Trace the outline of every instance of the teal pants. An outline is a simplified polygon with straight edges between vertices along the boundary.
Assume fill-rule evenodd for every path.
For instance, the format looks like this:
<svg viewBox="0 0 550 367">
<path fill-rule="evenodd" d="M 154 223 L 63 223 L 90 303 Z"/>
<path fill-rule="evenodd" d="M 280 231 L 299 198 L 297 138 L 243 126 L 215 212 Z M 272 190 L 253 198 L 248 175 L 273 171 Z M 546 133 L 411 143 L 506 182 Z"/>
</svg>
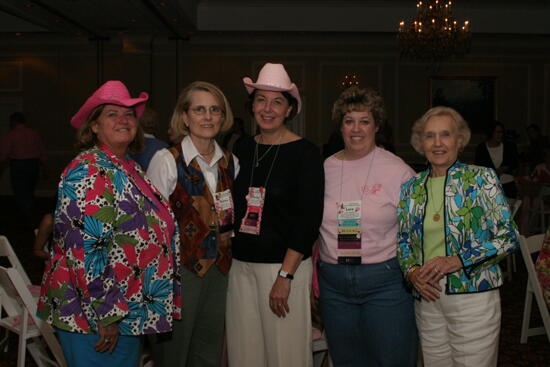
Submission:
<svg viewBox="0 0 550 367">
<path fill-rule="evenodd" d="M 56 329 L 65 358 L 69 367 L 96 367 L 98 366 L 137 367 L 141 349 L 141 336 L 127 336 L 119 335 L 117 345 L 112 353 L 108 352 L 100 353 L 95 351 L 94 345 L 99 339 L 99 334 L 82 334 Z"/>
<path fill-rule="evenodd" d="M 182 321 L 174 321 L 173 332 L 159 335 L 158 342 L 154 347 L 155 367 L 219 367 L 224 339 L 225 315 L 228 276 L 220 271 L 214 264 L 202 278 L 184 267 L 182 271 Z"/>
</svg>

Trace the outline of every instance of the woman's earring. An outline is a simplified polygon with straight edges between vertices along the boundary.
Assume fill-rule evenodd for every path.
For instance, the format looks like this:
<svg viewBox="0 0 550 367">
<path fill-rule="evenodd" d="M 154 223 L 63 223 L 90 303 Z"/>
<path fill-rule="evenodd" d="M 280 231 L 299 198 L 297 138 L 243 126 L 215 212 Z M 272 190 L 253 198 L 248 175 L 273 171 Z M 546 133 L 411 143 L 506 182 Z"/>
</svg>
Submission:
<svg viewBox="0 0 550 367">
<path fill-rule="evenodd" d="M 286 114 L 285 118 L 289 117 L 290 114 L 293 108 L 292 104 L 290 107 L 289 105 L 289 107 Z"/>
</svg>

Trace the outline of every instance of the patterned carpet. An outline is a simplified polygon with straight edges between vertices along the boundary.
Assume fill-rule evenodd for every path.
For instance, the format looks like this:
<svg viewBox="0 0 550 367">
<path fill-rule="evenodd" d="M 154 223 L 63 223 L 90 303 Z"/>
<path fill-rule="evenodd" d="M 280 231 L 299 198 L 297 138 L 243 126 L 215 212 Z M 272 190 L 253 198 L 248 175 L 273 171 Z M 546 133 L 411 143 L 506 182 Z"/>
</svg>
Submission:
<svg viewBox="0 0 550 367">
<path fill-rule="evenodd" d="M 550 344 L 545 335 L 530 337 L 527 344 L 519 344 L 527 275 L 519 252 L 517 256 L 518 271 L 514 273 L 513 280 L 506 283 L 501 290 L 502 304 L 502 325 L 498 367 L 550 367 Z M 10 209 L 14 207 L 12 197 L 0 197 L 0 234 L 7 236 L 34 284 L 39 284 L 44 264 L 40 260 L 33 257 L 31 252 L 33 239 L 32 229 L 24 229 L 18 220 Z M 9 343 L 8 353 L 0 352 L 0 367 L 16 366 L 17 339 L 12 333 Z M 44 207 L 50 204 L 48 199 L 38 200 L 38 205 L 36 224 L 45 211 Z M 538 326 L 543 324 L 535 304 L 533 307 L 531 324 Z M 28 353 L 26 366 L 37 366 Z"/>
</svg>

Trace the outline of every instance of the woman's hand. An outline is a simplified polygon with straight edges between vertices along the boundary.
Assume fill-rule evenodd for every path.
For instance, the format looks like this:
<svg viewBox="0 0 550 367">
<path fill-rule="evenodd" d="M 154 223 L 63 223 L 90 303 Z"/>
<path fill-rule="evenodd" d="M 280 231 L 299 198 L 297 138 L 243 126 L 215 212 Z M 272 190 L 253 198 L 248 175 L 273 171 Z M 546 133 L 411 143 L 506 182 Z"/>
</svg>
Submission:
<svg viewBox="0 0 550 367">
<path fill-rule="evenodd" d="M 288 298 L 290 294 L 291 284 L 291 279 L 280 277 L 282 276 L 277 276 L 269 295 L 269 304 L 273 313 L 279 317 L 284 317 L 289 313 Z M 285 257 L 280 269 L 290 274 L 295 274 L 304 255 L 290 248 L 288 248 L 285 254 Z"/>
<path fill-rule="evenodd" d="M 462 262 L 458 256 L 439 256 L 429 260 L 423 267 L 419 270 L 417 275 L 420 280 L 433 287 L 440 289 L 439 285 L 439 281 L 447 274 L 455 272 L 461 268 L 462 268 Z"/>
<path fill-rule="evenodd" d="M 272 311 L 276 316 L 281 317 L 285 317 L 289 313 L 288 298 L 290 294 L 291 284 L 291 280 L 283 277 L 277 276 L 269 296 L 269 304 Z"/>
<path fill-rule="evenodd" d="M 119 331 L 117 324 L 118 323 L 114 323 L 106 326 L 99 325 L 99 335 L 100 337 L 98 341 L 94 346 L 95 350 L 100 353 L 107 352 L 112 353 L 114 350 L 118 341 Z"/>
<path fill-rule="evenodd" d="M 433 301 L 437 300 L 440 296 L 441 288 L 438 283 L 432 284 L 427 282 L 420 276 L 421 268 L 420 266 L 417 266 L 415 270 L 413 270 L 409 273 L 408 278 L 415 288 L 425 300 L 429 301 Z"/>
</svg>

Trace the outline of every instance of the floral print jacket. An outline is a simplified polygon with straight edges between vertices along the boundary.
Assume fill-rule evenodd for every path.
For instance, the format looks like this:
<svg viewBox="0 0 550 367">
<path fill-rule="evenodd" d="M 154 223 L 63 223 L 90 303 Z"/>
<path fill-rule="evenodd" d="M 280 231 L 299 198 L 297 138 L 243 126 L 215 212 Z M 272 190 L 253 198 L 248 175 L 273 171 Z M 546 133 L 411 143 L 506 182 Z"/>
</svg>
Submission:
<svg viewBox="0 0 550 367">
<path fill-rule="evenodd" d="M 519 235 L 495 171 L 488 168 L 455 162 L 447 171 L 445 183 L 444 214 L 445 236 L 445 251 L 447 256 L 458 256 L 464 266 L 459 270 L 447 275 L 446 293 L 450 294 L 479 292 L 493 289 L 502 285 L 503 281 L 501 272 L 497 264 L 507 255 L 515 251 L 519 245 Z M 418 174 L 402 185 L 400 203 L 398 207 L 398 216 L 400 228 L 398 234 L 398 257 L 403 273 L 406 274 L 413 265 L 423 265 L 423 223 L 428 196 L 427 197 L 426 183 L 430 173 L 429 169 Z"/>
<path fill-rule="evenodd" d="M 38 315 L 52 325 L 66 331 L 89 334 L 97 332 L 98 321 L 104 326 L 118 321 L 120 335 L 136 335 L 171 331 L 172 319 L 180 317 L 181 307 L 180 283 L 177 278 L 179 263 L 179 238 L 170 207 L 150 182 L 135 162 L 118 159 L 106 146 L 99 146 L 81 153 L 64 169 L 58 189 L 58 199 L 55 216 L 54 244 L 50 260 L 46 265 L 38 308 Z"/>
</svg>

